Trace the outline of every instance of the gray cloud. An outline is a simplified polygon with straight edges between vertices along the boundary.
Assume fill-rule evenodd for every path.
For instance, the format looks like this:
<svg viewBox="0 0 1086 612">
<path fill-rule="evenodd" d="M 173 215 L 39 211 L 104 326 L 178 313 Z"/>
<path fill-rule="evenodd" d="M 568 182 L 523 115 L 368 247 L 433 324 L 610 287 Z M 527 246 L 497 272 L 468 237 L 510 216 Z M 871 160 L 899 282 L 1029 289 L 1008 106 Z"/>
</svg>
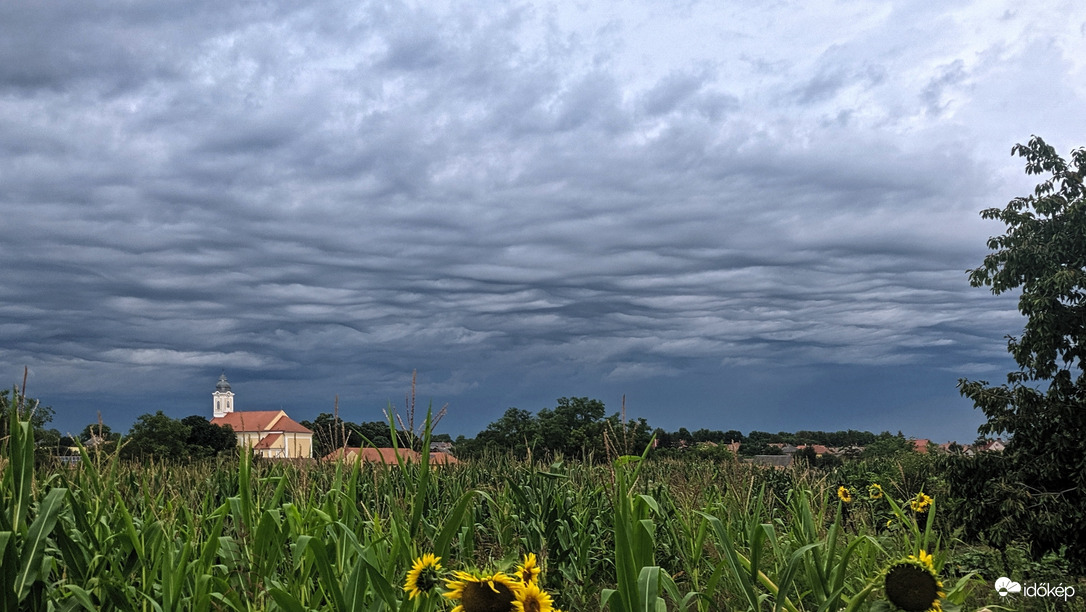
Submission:
<svg viewBox="0 0 1086 612">
<path fill-rule="evenodd" d="M 983 258 L 985 237 L 1000 230 L 978 220 L 977 210 L 1009 200 L 1004 178 L 1020 172 L 1006 153 L 1026 112 L 1011 106 L 1013 130 L 987 94 L 1044 57 L 1055 82 L 1072 82 L 1083 65 L 1063 52 L 1070 39 L 1057 30 L 1038 43 L 1028 29 L 959 44 L 953 26 L 925 41 L 899 37 L 921 24 L 872 19 L 831 45 L 763 7 L 750 9 L 779 31 L 665 47 L 641 35 L 639 6 L 622 18 L 499 5 L 468 11 L 396 4 L 354 5 L 329 2 L 312 7 L 268 4 L 229 8 L 208 4 L 0 9 L 0 211 L 13 222 L 0 247 L 0 363 L 30 364 L 43 393 L 124 404 L 114 390 L 200 396 L 221 367 L 247 380 L 255 401 L 276 401 L 300 383 L 367 402 L 400 395 L 406 373 L 418 367 L 432 392 L 463 404 L 462 431 L 471 434 L 514 401 L 549 402 L 553 397 L 631 387 L 650 398 L 655 383 L 691 407 L 709 400 L 682 394 L 712 388 L 730 372 L 884 368 L 900 379 L 918 367 L 960 376 L 1006 369 L 1002 337 L 1021 326 L 1010 301 L 968 287 L 963 271 Z M 1064 134 L 1083 133 L 1078 90 L 1071 87 L 1037 107 L 1066 123 Z M 709 8 L 695 5 L 657 15 L 662 32 L 680 31 Z M 922 397 L 936 412 L 952 405 L 953 385 Z M 690 410 L 689 424 L 723 425 L 715 413 Z M 129 419 L 145 409 L 132 404 L 118 413 Z M 789 403 L 772 408 L 787 416 L 800 407 Z M 739 392 L 758 410 L 753 390 Z"/>
</svg>

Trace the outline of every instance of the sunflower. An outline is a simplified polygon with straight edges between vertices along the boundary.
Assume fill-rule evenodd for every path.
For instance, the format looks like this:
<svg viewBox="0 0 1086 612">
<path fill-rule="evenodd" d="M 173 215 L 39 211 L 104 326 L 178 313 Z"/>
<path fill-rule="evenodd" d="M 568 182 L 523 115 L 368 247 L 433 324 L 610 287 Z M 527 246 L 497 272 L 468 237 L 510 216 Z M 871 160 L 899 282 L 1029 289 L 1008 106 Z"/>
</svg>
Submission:
<svg viewBox="0 0 1086 612">
<path fill-rule="evenodd" d="M 868 486 L 868 495 L 869 499 L 874 500 L 880 499 L 884 496 L 883 490 L 880 484 L 876 483 L 872 483 L 872 484 Z"/>
<path fill-rule="evenodd" d="M 516 612 L 555 612 L 551 596 L 539 588 L 537 584 L 533 583 L 529 583 L 524 586 L 518 594 L 514 604 Z"/>
<path fill-rule="evenodd" d="M 408 572 L 403 589 L 409 594 L 409 599 L 413 599 L 420 594 L 430 594 L 438 585 L 441 578 L 441 569 L 440 558 L 428 552 L 415 560 L 412 569 Z"/>
<path fill-rule="evenodd" d="M 884 577 L 884 586 L 887 599 L 897 608 L 906 612 L 942 612 L 941 601 L 946 596 L 943 587 L 934 570 L 931 555 L 921 550 L 919 556 L 910 556 L 890 566 L 886 571 Z"/>
<path fill-rule="evenodd" d="M 910 555 L 907 560 L 919 563 L 925 565 L 929 570 L 934 571 L 933 558 L 931 554 L 927 553 L 923 550 L 919 550 L 919 555 Z"/>
<path fill-rule="evenodd" d="M 840 500 L 845 503 L 851 503 L 853 499 L 852 495 L 850 491 L 847 487 L 843 486 L 839 486 L 837 491 L 837 495 Z"/>
<path fill-rule="evenodd" d="M 455 580 L 448 580 L 445 586 L 448 591 L 444 596 L 449 599 L 458 601 L 458 605 L 451 612 L 514 612 L 517 598 L 524 586 L 514 578 L 502 572 L 497 572 L 490 575 L 478 576 L 464 572 L 458 571 L 454 573 Z"/>
<path fill-rule="evenodd" d="M 518 565 L 516 569 L 516 575 L 524 585 L 536 584 L 541 571 L 534 553 L 525 554 L 522 564 Z"/>
<path fill-rule="evenodd" d="M 910 501 L 910 506 L 913 511 L 918 513 L 922 513 L 926 512 L 933 501 L 933 498 L 921 492 Z"/>
</svg>

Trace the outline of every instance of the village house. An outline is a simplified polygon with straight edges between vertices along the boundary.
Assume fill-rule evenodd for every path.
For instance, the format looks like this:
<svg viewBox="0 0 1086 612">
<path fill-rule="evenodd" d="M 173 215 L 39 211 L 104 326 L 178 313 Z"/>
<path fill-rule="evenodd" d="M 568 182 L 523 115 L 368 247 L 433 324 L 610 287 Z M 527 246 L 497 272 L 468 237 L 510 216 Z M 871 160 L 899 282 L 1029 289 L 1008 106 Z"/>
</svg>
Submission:
<svg viewBox="0 0 1086 612">
<path fill-rule="evenodd" d="M 210 422 L 219 426 L 230 425 L 237 437 L 238 447 L 248 447 L 258 456 L 270 458 L 295 459 L 312 457 L 313 439 L 313 432 L 292 419 L 282 410 L 258 411 L 234 411 L 234 394 L 223 372 L 213 393 L 213 416 Z"/>
<path fill-rule="evenodd" d="M 997 438 L 996 440 L 988 440 L 983 444 L 975 446 L 976 452 L 1000 452 L 1004 451 L 1006 447 L 1001 438 Z"/>
<path fill-rule="evenodd" d="M 433 453 L 433 451 L 445 453 L 450 453 L 453 449 L 453 443 L 446 441 L 439 441 L 435 442 L 431 442 L 430 449 Z"/>
<path fill-rule="evenodd" d="M 821 457 L 824 455 L 829 455 L 833 454 L 827 446 L 819 444 L 814 444 L 810 445 L 800 445 L 795 448 L 798 450 L 803 450 L 809 447 L 812 449 L 816 457 Z"/>
</svg>

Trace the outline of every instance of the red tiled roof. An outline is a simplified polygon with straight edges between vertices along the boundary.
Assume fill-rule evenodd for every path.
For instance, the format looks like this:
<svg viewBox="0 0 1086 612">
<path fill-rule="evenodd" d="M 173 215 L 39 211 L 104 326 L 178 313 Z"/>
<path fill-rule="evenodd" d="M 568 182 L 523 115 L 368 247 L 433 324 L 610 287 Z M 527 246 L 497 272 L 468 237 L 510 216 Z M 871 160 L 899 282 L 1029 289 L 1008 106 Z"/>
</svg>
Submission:
<svg viewBox="0 0 1086 612">
<path fill-rule="evenodd" d="M 921 454 L 927 454 L 929 441 L 928 439 L 914 439 L 914 447 L 915 451 Z"/>
<path fill-rule="evenodd" d="M 275 443 L 284 435 L 280 433 L 273 433 L 275 434 L 270 434 L 262 438 L 253 448 L 256 450 L 272 448 Z"/>
<path fill-rule="evenodd" d="M 342 459 L 391 464 L 397 464 L 397 449 L 390 448 L 354 447 L 339 448 L 324 457 L 325 460 Z M 418 461 L 418 455 L 416 451 L 400 448 L 398 451 L 399 457 L 405 461 Z"/>
<path fill-rule="evenodd" d="M 277 431 L 296 433 L 311 433 L 313 432 L 292 419 L 284 413 L 282 417 L 273 423 L 271 429 Z"/>
<path fill-rule="evenodd" d="M 345 458 L 352 461 L 374 462 L 388 464 L 396 464 L 397 449 L 390 448 L 356 447 L 339 448 L 325 456 L 323 460 L 341 460 Z M 443 452 L 430 452 L 430 463 L 434 465 L 449 465 L 458 464 L 459 460 L 451 454 Z M 420 455 L 417 451 L 403 448 L 397 450 L 400 457 L 405 461 L 419 461 Z"/>
<path fill-rule="evenodd" d="M 268 432 L 272 431 L 298 433 L 313 433 L 292 419 L 282 410 L 275 411 L 237 411 L 228 413 L 221 417 L 212 418 L 210 422 L 215 425 L 230 425 L 235 432 Z"/>
<path fill-rule="evenodd" d="M 430 452 L 430 463 L 438 465 L 453 465 L 461 463 L 456 457 L 446 452 Z"/>
</svg>

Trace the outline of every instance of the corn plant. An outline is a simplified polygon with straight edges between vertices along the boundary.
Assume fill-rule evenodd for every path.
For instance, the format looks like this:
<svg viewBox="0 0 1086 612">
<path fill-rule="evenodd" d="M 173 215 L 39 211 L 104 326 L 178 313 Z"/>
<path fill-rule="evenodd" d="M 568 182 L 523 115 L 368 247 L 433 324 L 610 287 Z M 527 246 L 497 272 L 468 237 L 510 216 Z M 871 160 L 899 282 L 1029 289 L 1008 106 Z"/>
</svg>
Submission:
<svg viewBox="0 0 1086 612">
<path fill-rule="evenodd" d="M 680 610 L 688 610 L 698 594 L 694 592 L 681 593 L 673 578 L 654 562 L 656 525 L 653 517 L 661 516 L 660 506 L 652 496 L 635 493 L 636 485 L 652 442 L 642 455 L 619 457 L 614 463 L 613 515 L 614 519 L 616 589 L 602 589 L 600 606 L 609 606 L 610 612 L 667 612 L 667 603 L 660 593 L 665 592 Z M 634 465 L 632 473 L 627 473 L 630 465 Z"/>
<path fill-rule="evenodd" d="M 62 488 L 52 488 L 35 503 L 34 499 L 34 438 L 31 422 L 19 420 L 18 409 L 9 412 L 9 436 L 7 442 L 7 459 L 2 481 L 3 506 L 7 510 L 0 513 L 0 597 L 5 610 L 28 609 L 39 609 L 44 606 L 46 582 L 57 559 L 48 546 L 48 538 L 61 514 L 66 490 Z"/>
</svg>

